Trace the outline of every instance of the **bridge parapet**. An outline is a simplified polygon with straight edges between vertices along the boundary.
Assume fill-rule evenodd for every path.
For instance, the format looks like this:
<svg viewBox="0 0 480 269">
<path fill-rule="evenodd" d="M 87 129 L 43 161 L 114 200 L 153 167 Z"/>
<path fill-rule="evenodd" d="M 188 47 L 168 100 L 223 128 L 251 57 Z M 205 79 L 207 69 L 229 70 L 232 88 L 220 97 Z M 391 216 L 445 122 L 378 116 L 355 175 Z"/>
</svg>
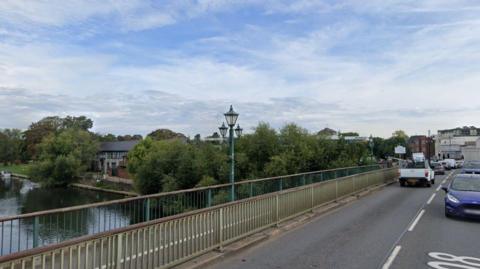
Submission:
<svg viewBox="0 0 480 269">
<path fill-rule="evenodd" d="M 33 249 L 0 257 L 0 268 L 79 268 L 103 268 L 103 266 L 120 268 L 169 267 L 195 257 L 213 249 L 220 248 L 229 243 L 309 211 L 316 207 L 362 191 L 369 187 L 385 183 L 394 180 L 397 175 L 397 168 L 388 168 L 366 172 L 311 184 L 260 195 L 254 197 L 179 214 L 81 237 L 56 244 Z"/>
</svg>

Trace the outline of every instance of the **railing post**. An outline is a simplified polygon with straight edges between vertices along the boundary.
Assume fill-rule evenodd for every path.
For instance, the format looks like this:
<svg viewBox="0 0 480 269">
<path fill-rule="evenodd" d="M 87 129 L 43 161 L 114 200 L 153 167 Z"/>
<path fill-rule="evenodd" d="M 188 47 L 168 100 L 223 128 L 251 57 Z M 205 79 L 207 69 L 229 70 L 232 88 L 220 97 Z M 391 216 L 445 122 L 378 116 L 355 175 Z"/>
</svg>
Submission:
<svg viewBox="0 0 480 269">
<path fill-rule="evenodd" d="M 337 201 L 338 197 L 338 181 L 339 180 L 335 179 L 335 201 Z"/>
<path fill-rule="evenodd" d="M 306 184 L 306 177 L 304 174 L 302 177 L 302 186 L 305 186 Z"/>
<path fill-rule="evenodd" d="M 150 219 L 150 200 L 148 197 L 144 202 L 145 219 L 145 221 L 149 221 Z"/>
<path fill-rule="evenodd" d="M 223 212 L 224 208 L 222 206 L 219 211 L 219 251 L 222 252 L 223 250 L 223 229 L 224 223 Z"/>
<path fill-rule="evenodd" d="M 122 233 L 121 233 L 117 235 L 117 247 L 116 268 L 119 269 L 121 268 L 122 252 Z M 150 251 L 149 249 L 148 251 Z"/>
<path fill-rule="evenodd" d="M 356 188 L 355 190 L 356 184 L 355 183 L 357 176 L 353 176 L 352 180 L 353 178 L 352 182 L 353 186 L 353 191 L 355 194 Z"/>
<path fill-rule="evenodd" d="M 338 178 L 337 177 L 337 170 L 335 170 L 334 173 L 334 179 Z"/>
<path fill-rule="evenodd" d="M 311 187 L 310 186 L 311 201 L 311 210 L 313 213 L 314 205 L 314 188 L 313 183 Z"/>
<path fill-rule="evenodd" d="M 283 178 L 280 178 L 279 181 L 278 185 L 279 183 L 279 191 L 282 191 L 283 189 Z"/>
<path fill-rule="evenodd" d="M 253 185 L 251 181 L 249 184 L 250 185 L 249 196 L 249 197 L 253 197 Z"/>
<path fill-rule="evenodd" d="M 207 207 L 211 207 L 212 203 L 211 205 L 212 199 L 212 195 L 211 188 L 209 188 L 207 192 Z"/>
<path fill-rule="evenodd" d="M 39 235 L 39 230 L 38 232 L 39 226 L 39 216 L 35 216 L 34 218 L 33 227 L 33 248 L 34 248 L 38 247 Z"/>
<path fill-rule="evenodd" d="M 276 202 L 276 226 L 279 227 L 279 221 L 280 223 L 279 214 L 279 194 L 278 194 L 275 196 L 276 200 L 275 198 Z"/>
<path fill-rule="evenodd" d="M 321 172 L 320 175 L 320 181 L 323 182 L 324 178 L 324 172 Z"/>
</svg>

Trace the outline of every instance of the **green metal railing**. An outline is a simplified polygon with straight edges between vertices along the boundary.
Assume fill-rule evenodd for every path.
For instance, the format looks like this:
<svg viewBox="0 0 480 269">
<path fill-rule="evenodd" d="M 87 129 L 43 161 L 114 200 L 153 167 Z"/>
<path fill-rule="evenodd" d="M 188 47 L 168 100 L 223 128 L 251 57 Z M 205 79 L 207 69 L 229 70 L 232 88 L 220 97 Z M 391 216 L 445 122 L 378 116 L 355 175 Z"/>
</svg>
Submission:
<svg viewBox="0 0 480 269">
<path fill-rule="evenodd" d="M 169 268 L 217 248 L 222 248 L 227 244 L 312 210 L 317 207 L 333 201 L 340 198 L 360 192 L 372 186 L 393 181 L 397 175 L 397 169 L 389 168 L 348 176 L 341 178 L 275 192 L 254 197 L 164 218 L 93 235 L 86 236 L 61 243 L 0 257 L 0 269 L 39 268 L 66 268 L 75 269 L 86 268 Z"/>
<path fill-rule="evenodd" d="M 0 218 L 0 256 L 48 245 L 55 244 L 83 236 L 92 235 L 149 221 L 168 217 L 191 211 L 212 207 L 230 202 L 230 184 L 224 184 L 213 186 L 137 197 L 73 207 L 58 209 Z M 362 173 L 380 169 L 377 165 L 343 168 L 277 177 L 242 181 L 235 183 L 235 200 L 241 200 L 275 192 Z"/>
</svg>

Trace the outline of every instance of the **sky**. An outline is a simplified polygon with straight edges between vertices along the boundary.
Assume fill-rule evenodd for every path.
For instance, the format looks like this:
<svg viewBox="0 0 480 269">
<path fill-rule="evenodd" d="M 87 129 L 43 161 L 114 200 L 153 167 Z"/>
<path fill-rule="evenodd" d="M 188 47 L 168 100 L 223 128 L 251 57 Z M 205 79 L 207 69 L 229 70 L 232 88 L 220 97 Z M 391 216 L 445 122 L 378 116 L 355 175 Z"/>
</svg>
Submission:
<svg viewBox="0 0 480 269">
<path fill-rule="evenodd" d="M 292 121 L 314 132 L 327 127 L 342 131 L 356 131 L 363 135 L 390 136 L 394 130 L 402 129 L 411 135 L 461 126 L 480 125 L 480 1 L 454 0 L 339 0 L 335 1 L 313 0 L 286 1 L 280 0 L 177 0 L 173 1 L 121 0 L 1 0 L 0 5 L 0 128 L 27 128 L 31 123 L 51 115 L 84 115 L 94 120 L 94 131 L 102 133 L 129 134 L 146 134 L 158 128 L 167 128 L 193 136 L 198 133 L 204 136 L 216 131 L 230 105 L 240 114 L 238 122 L 248 133 L 260 122 L 267 122 L 277 129 Z"/>
</svg>

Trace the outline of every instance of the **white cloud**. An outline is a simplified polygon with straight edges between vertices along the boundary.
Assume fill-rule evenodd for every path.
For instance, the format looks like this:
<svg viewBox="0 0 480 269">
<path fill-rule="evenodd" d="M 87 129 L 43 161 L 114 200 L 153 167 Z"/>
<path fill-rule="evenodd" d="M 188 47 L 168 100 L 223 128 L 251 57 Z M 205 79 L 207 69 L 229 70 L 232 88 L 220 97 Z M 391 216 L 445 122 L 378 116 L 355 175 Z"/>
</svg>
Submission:
<svg viewBox="0 0 480 269">
<path fill-rule="evenodd" d="M 474 101 L 480 97 L 477 87 L 480 83 L 480 22 L 471 16 L 476 3 L 467 1 L 426 1 L 419 3 L 411 1 L 369 1 L 365 2 L 347 1 L 329 5 L 322 1 L 278 2 L 226 1 L 176 1 L 163 5 L 140 1 L 91 2 L 86 8 L 83 1 L 58 2 L 54 9 L 42 1 L 32 1 L 20 6 L 18 1 L 0 2 L 1 20 L 20 27 L 1 26 L 0 35 L 12 37 L 0 41 L 0 92 L 0 113 L 11 113 L 12 117 L 0 119 L 0 127 L 26 127 L 30 122 L 51 114 L 85 114 L 93 118 L 100 132 L 145 133 L 159 127 L 168 127 L 193 135 L 198 132 L 205 134 L 215 131 L 222 118 L 221 114 L 232 102 L 242 114 L 240 123 L 247 129 L 263 119 L 278 127 L 293 120 L 313 131 L 327 126 L 343 130 L 357 130 L 366 135 L 372 133 L 387 136 L 395 129 L 402 128 L 413 134 L 462 125 L 478 125 L 479 107 Z M 220 12 L 231 12 L 232 16 L 244 5 L 262 6 L 268 17 L 275 13 L 288 14 L 300 22 L 310 12 L 330 16 L 328 23 L 310 20 L 308 28 L 297 32 L 245 22 L 241 30 L 227 31 L 221 35 L 189 40 L 172 49 L 144 47 L 116 40 L 107 40 L 114 51 L 66 42 L 29 40 L 28 33 L 35 33 L 30 24 L 61 28 L 66 25 L 81 24 L 108 17 L 111 23 L 125 30 L 140 30 L 175 24 L 179 21 Z M 341 17 L 335 12 L 347 10 L 355 15 Z M 417 12 L 436 13 L 418 19 Z M 149 62 L 136 61 L 135 57 L 147 58 Z"/>
</svg>

